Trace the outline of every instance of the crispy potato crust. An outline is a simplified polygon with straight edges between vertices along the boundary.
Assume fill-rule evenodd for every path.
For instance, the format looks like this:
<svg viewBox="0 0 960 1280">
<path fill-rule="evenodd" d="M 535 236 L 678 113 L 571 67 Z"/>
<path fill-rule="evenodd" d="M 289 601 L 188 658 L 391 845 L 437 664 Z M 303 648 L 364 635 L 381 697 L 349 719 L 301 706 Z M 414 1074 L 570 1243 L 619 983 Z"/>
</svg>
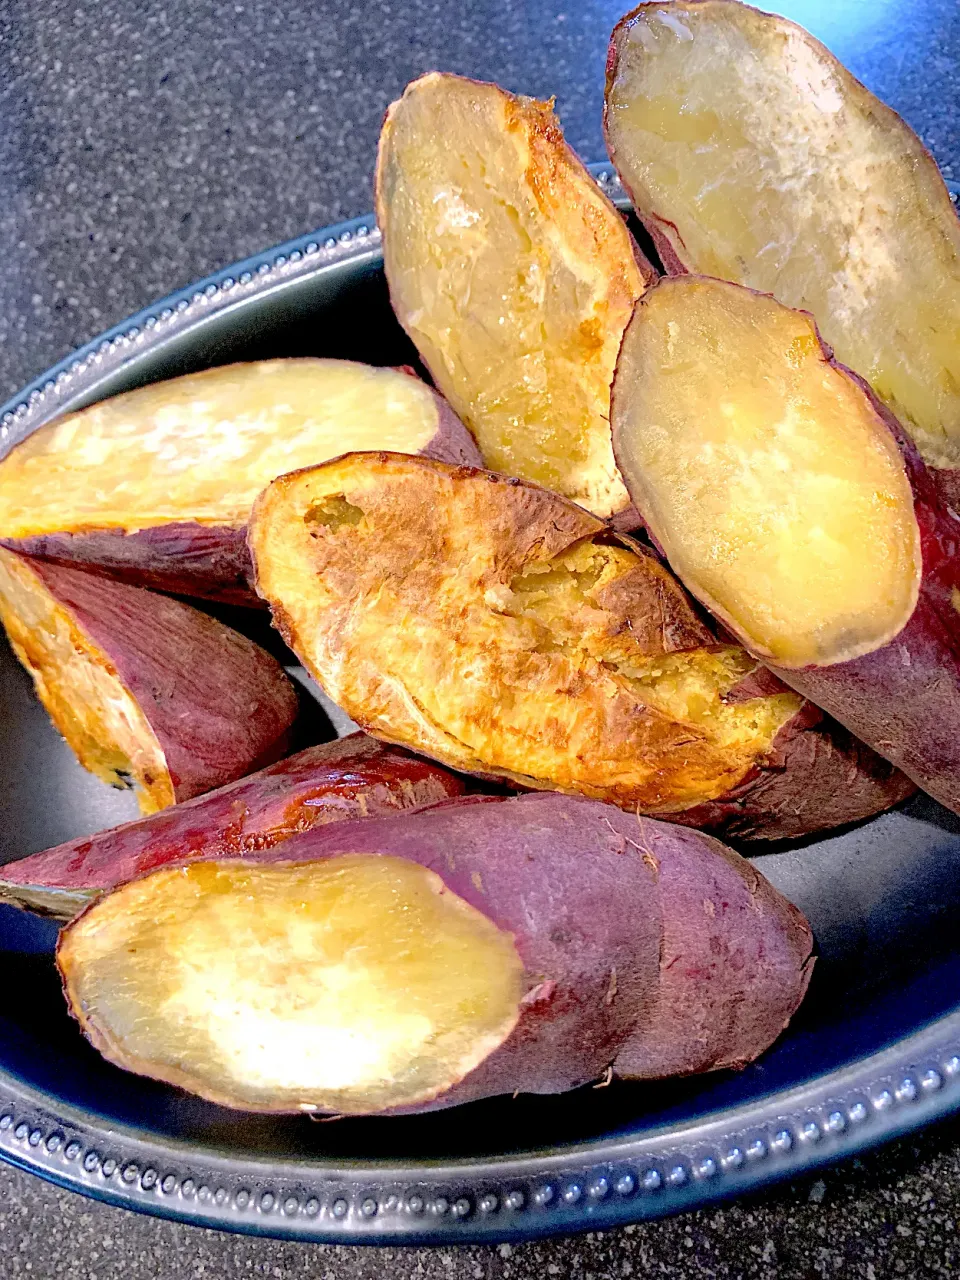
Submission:
<svg viewBox="0 0 960 1280">
<path fill-rule="evenodd" d="M 15 651 L 31 675 L 39 695 L 54 722 L 85 768 L 113 786 L 135 786 L 142 812 L 150 813 L 228 782 L 283 756 L 298 709 L 298 696 L 276 660 L 245 637 L 184 603 L 70 568 L 26 559 L 0 550 L 0 613 Z"/>
<path fill-rule="evenodd" d="M 771 292 L 787 305 L 809 309 L 840 360 L 863 375 L 912 436 L 926 462 L 946 470 L 942 490 L 955 500 L 958 486 L 952 473 L 960 464 L 960 225 L 937 166 L 912 130 L 850 75 L 824 47 L 794 23 L 728 0 L 670 0 L 641 5 L 619 23 L 611 37 L 604 125 L 611 155 L 670 271 L 689 269 Z"/>
<path fill-rule="evenodd" d="M 798 711 L 801 702 L 786 691 L 738 701 L 724 699 L 757 665 L 735 645 L 717 645 L 671 576 L 653 558 L 605 539 L 599 519 L 537 486 L 466 468 L 382 453 L 351 456 L 274 481 L 257 502 L 249 531 L 259 590 L 272 606 L 276 625 L 331 697 L 359 724 L 386 740 L 414 747 L 454 767 L 534 787 L 583 793 L 641 810 L 676 811 L 723 795 L 765 757 L 778 733 Z"/>
<path fill-rule="evenodd" d="M 62 919 L 70 919 L 99 894 L 158 867 L 176 862 L 253 856 L 318 825 L 425 807 L 464 794 L 465 780 L 424 760 L 359 733 L 308 749 L 228 785 L 158 813 L 6 864 L 0 870 L 0 901 Z"/>
<path fill-rule="evenodd" d="M 467 463 L 481 462 L 474 441 L 447 404 L 429 387 L 406 370 L 379 368 L 342 360 L 304 358 L 223 366 L 130 391 L 41 427 L 0 461 L 0 544 L 51 561 L 87 567 L 137 585 L 240 604 L 254 604 L 244 526 L 257 492 L 278 474 L 337 455 L 350 448 L 389 448 Z"/>
<path fill-rule="evenodd" d="M 376 183 L 377 216 L 383 234 L 385 268 L 395 310 L 441 390 L 477 438 L 487 466 L 549 486 L 605 518 L 630 506 L 609 443 L 609 393 L 620 337 L 635 301 L 655 273 L 638 252 L 621 218 L 564 141 L 550 104 L 508 94 L 497 86 L 433 72 L 412 83 L 388 111 L 381 136 Z"/>
</svg>

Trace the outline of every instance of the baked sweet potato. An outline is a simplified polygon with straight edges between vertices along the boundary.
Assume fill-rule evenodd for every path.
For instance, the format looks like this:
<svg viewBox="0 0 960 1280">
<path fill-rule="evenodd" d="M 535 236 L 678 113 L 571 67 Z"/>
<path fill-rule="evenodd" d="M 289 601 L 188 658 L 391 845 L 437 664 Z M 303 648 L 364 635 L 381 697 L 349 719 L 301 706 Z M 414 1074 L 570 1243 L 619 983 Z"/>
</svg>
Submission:
<svg viewBox="0 0 960 1280">
<path fill-rule="evenodd" d="M 498 86 L 433 72 L 413 82 L 388 111 L 381 136 L 376 177 L 377 219 L 383 235 L 385 269 L 394 308 L 440 389 L 477 438 L 486 466 L 544 484 L 602 516 L 627 515 L 627 494 L 614 466 L 609 437 L 609 392 L 620 339 L 636 299 L 655 273 L 639 252 L 621 218 L 565 142 L 550 104 L 508 94 Z"/>
<path fill-rule="evenodd" d="M 135 585 L 238 604 L 257 604 L 250 585 L 244 526 L 256 493 L 278 474 L 358 448 L 389 448 L 470 463 L 481 462 L 475 443 L 444 400 L 409 372 L 346 361 L 304 358 L 224 366 L 136 389 L 69 415 L 36 430 L 0 462 L 0 544 L 45 559 L 91 569 Z"/>
<path fill-rule="evenodd" d="M 318 825 L 425 807 L 464 794 L 465 780 L 431 763 L 356 732 L 348 737 L 310 748 L 226 786 L 147 817 L 10 862 L 0 868 L 0 901 L 64 920 L 70 919 L 98 895 L 162 865 L 193 860 L 244 857 L 281 843 Z"/>
<path fill-rule="evenodd" d="M 614 1065 L 649 1075 L 665 1038 L 677 1039 L 679 1070 L 698 1070 L 752 1059 L 777 1037 L 802 999 L 811 970 L 811 935 L 803 916 L 736 856 L 701 834 L 642 819 L 587 800 L 544 793 L 511 799 L 472 797 L 416 813 L 319 828 L 256 855 L 257 863 L 226 861 L 159 870 L 98 900 L 61 933 L 58 961 L 70 1007 L 93 1044 L 115 1063 L 230 1106 L 253 1110 L 358 1113 L 427 1110 L 508 1092 L 557 1093 L 596 1079 Z"/>
<path fill-rule="evenodd" d="M 742 642 L 792 686 L 829 712 L 942 803 L 960 812 L 960 520 L 938 501 L 929 475 L 914 447 L 864 382 L 832 358 L 811 316 L 735 284 L 688 275 L 663 280 L 641 300 L 625 336 L 613 390 L 614 449 L 635 503 L 680 579 Z"/>
<path fill-rule="evenodd" d="M 960 226 L 936 164 L 911 129 L 851 76 L 824 47 L 796 24 L 730 0 L 643 3 L 616 26 L 610 48 L 605 118 L 609 151 L 669 271 L 695 271 L 771 292 L 785 304 L 810 310 L 837 357 L 864 377 L 909 432 L 949 501 L 960 500 Z"/>
<path fill-rule="evenodd" d="M 695 807 L 697 821 L 744 836 L 778 838 L 869 815 L 903 797 L 911 785 L 871 754 L 832 738 L 829 724 L 782 685 L 756 686 L 757 662 L 735 643 L 719 644 L 671 575 L 652 557 L 613 539 L 598 517 L 533 484 L 482 471 L 391 453 L 354 454 L 274 480 L 254 505 L 249 531 L 258 589 L 272 607 L 275 625 L 327 693 L 355 722 L 382 739 L 414 748 L 452 767 L 528 787 L 578 793 L 680 820 Z M 816 734 L 816 748 L 800 746 Z M 829 757 L 837 768 L 819 767 Z"/>
<path fill-rule="evenodd" d="M 275 659 L 247 638 L 184 603 L 72 568 L 36 561 L 0 549 L 0 614 L 14 651 L 31 676 L 42 703 L 84 767 L 110 785 L 135 788 L 142 813 L 150 813 L 227 783 L 284 755 L 298 710 L 297 694 Z"/>
</svg>

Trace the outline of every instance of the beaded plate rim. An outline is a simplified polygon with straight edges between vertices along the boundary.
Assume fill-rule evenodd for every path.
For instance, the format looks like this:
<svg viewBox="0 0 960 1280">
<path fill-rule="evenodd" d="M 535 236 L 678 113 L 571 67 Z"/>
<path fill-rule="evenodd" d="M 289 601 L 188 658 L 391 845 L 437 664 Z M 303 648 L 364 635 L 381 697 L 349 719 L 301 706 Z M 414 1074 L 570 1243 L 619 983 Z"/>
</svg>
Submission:
<svg viewBox="0 0 960 1280">
<path fill-rule="evenodd" d="M 561 1150 L 448 1164 L 410 1165 L 241 1158 L 96 1121 L 0 1069 L 0 1159 L 64 1187 L 112 1204 L 198 1225 L 260 1235 L 335 1243 L 416 1244 L 517 1240 L 580 1230 L 603 1229 L 704 1206 L 822 1166 L 960 1110 L 960 1007 L 894 1045 L 804 1084 L 675 1128 L 572 1145 Z M 204 318 L 343 264 L 375 265 L 381 256 L 379 231 L 368 215 L 299 238 L 226 268 L 138 313 L 63 360 L 0 409 L 0 452 L 5 452 L 39 425 L 83 399 L 94 398 L 100 385 L 139 353 L 202 322 Z M 610 165 L 590 165 L 601 186 L 620 208 L 629 203 Z"/>
</svg>

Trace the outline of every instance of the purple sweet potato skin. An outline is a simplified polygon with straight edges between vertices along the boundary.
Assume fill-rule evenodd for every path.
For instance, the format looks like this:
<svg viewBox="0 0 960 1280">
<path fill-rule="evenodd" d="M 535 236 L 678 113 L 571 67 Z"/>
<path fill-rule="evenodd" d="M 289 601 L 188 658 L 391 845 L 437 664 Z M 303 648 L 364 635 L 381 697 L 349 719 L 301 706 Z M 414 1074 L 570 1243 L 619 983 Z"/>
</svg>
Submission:
<svg viewBox="0 0 960 1280">
<path fill-rule="evenodd" d="M 435 389 L 430 388 L 433 393 L 438 413 L 436 434 L 419 452 L 423 456 L 455 465 L 463 465 L 481 468 L 485 465 L 482 456 L 474 438 L 446 400 Z M 413 366 L 397 366 L 398 370 L 421 381 L 420 376 Z"/>
<path fill-rule="evenodd" d="M 770 666 L 785 682 L 825 710 L 900 769 L 932 797 L 951 810 L 960 813 L 960 517 L 940 499 L 937 482 L 896 418 L 883 406 L 863 379 L 837 362 L 833 362 L 861 387 L 899 444 L 914 495 L 914 509 L 920 529 L 923 567 L 918 603 L 908 623 L 892 641 L 880 649 L 856 659 L 826 667 L 787 669 Z"/>
<path fill-rule="evenodd" d="M 263 609 L 267 606 L 256 593 L 245 526 L 210 525 L 192 521 L 166 523 L 132 532 L 116 529 L 53 533 L 18 539 L 0 538 L 0 546 L 42 560 L 83 569 L 126 583 L 171 594 L 211 600 L 232 605 Z M 431 388 L 437 411 L 436 433 L 419 452 L 428 457 L 458 465 L 483 466 L 482 457 L 471 434 L 444 399 Z M 400 370 L 420 380 L 415 370 L 405 366 Z"/>
<path fill-rule="evenodd" d="M 0 899 L 67 919 L 99 893 L 172 862 L 244 857 L 272 847 L 317 826 L 429 806 L 463 794 L 466 781 L 436 765 L 358 732 L 345 738 L 308 749 L 228 785 L 146 817 L 9 863 L 0 870 Z"/>
<path fill-rule="evenodd" d="M 677 821 L 724 838 L 744 840 L 787 840 L 865 820 L 898 804 L 916 792 L 916 785 L 904 774 L 809 702 L 805 702 L 795 716 L 781 729 L 763 763 L 723 796 L 677 814 Z M 778 687 L 777 677 L 761 668 L 761 672 Z"/>
<path fill-rule="evenodd" d="M 78 533 L 55 533 L 20 539 L 0 539 L 1 546 L 48 562 L 85 569 L 123 583 L 178 595 L 190 596 L 236 605 L 264 608 L 252 587 L 252 566 L 246 542 L 246 527 L 213 526 L 190 522 L 175 522 L 128 533 L 116 528 Z"/>
<path fill-rule="evenodd" d="M 937 468 L 929 467 L 930 473 L 941 503 L 950 508 L 956 513 L 960 513 L 960 470 L 949 468 Z"/>
<path fill-rule="evenodd" d="M 743 1066 L 764 1051 L 781 1033 L 798 1007 L 807 989 L 814 961 L 812 935 L 804 916 L 746 861 L 712 838 L 687 832 L 657 841 L 649 837 L 650 819 L 640 819 L 643 838 L 656 859 L 663 934 L 660 968 L 660 998 L 652 1021 L 641 1025 L 620 1051 L 613 1065 L 617 1077 L 647 1079 Z"/>
<path fill-rule="evenodd" d="M 433 1101 L 404 1110 L 421 1112 L 507 1092 L 558 1093 L 601 1077 L 634 1027 L 652 1018 L 657 988 L 661 926 L 654 857 L 637 839 L 637 818 L 600 802 L 548 792 L 510 798 L 468 797 L 413 814 L 319 828 L 257 856 L 264 861 L 305 861 L 351 853 L 390 854 L 432 869 L 451 890 L 513 936 L 530 983 L 517 1026 L 507 1040 L 463 1080 Z M 676 837 L 674 829 L 645 820 L 643 829 L 653 850 Z"/>
<path fill-rule="evenodd" d="M 31 566 L 48 590 L 115 667 L 118 676 L 140 706 L 160 743 L 177 801 L 187 800 L 278 760 L 287 750 L 288 736 L 298 711 L 298 697 L 278 662 L 253 642 L 183 602 L 61 565 L 32 560 Z"/>
<path fill-rule="evenodd" d="M 616 1075 L 647 1077 L 741 1065 L 770 1046 L 801 1001 L 810 977 L 812 940 L 806 920 L 744 860 L 707 835 L 632 815 L 592 800 L 538 792 L 514 798 L 466 797 L 411 815 L 317 829 L 257 856 L 265 861 L 301 861 L 353 853 L 393 854 L 436 871 L 450 889 L 512 934 L 532 984 L 516 1028 L 504 1044 L 458 1084 L 430 1102 L 403 1111 L 420 1112 L 508 1092 L 555 1093 L 596 1079 L 612 1065 Z"/>
</svg>

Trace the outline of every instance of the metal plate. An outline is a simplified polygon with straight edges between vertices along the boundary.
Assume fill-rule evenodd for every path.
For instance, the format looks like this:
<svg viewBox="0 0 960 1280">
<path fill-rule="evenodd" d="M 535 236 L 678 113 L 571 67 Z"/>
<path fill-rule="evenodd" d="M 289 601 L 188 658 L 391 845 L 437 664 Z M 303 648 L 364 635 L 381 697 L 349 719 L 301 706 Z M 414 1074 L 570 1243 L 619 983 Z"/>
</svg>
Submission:
<svg viewBox="0 0 960 1280">
<path fill-rule="evenodd" d="M 921 796 L 899 810 L 833 837 L 779 848 L 758 859 L 764 873 L 807 913 L 821 953 L 808 1000 L 779 1044 L 746 1071 L 651 1085 L 615 1085 L 552 1098 L 498 1099 L 424 1117 L 323 1123 L 234 1113 L 112 1068 L 87 1046 L 66 1013 L 52 961 L 53 925 L 0 906 L 0 1157 L 65 1186 L 117 1204 L 209 1226 L 304 1239 L 382 1243 L 513 1239 L 654 1217 L 730 1196 L 874 1144 L 960 1107 L 960 820 Z M 381 270 L 379 237 L 370 219 L 343 224 L 228 269 L 132 319 L 61 364 L 0 412 L 0 433 L 7 448 L 56 414 L 122 389 L 234 359 L 320 353 L 395 365 L 416 358 L 390 311 Z M 0 659 L 0 852 L 6 860 L 135 815 L 133 802 L 83 774 L 32 696 L 29 680 L 5 649 Z M 606 190 L 623 200 L 612 174 L 596 166 Z"/>
</svg>

